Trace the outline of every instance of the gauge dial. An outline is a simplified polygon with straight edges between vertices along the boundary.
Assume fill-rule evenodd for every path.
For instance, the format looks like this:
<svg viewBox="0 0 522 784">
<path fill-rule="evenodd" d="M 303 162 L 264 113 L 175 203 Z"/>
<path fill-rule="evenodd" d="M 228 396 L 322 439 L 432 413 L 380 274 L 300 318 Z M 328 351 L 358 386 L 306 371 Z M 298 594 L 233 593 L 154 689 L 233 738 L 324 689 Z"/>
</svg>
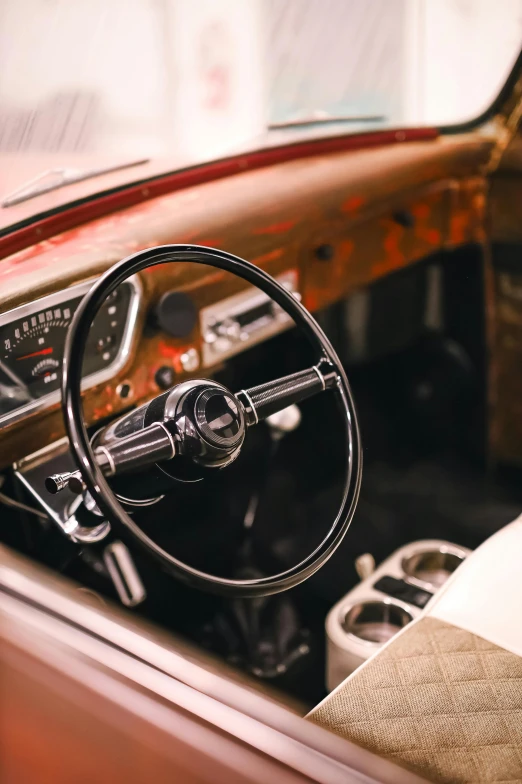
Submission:
<svg viewBox="0 0 522 784">
<path fill-rule="evenodd" d="M 33 397 L 39 397 L 56 388 L 59 384 L 59 372 L 66 331 L 70 322 L 71 308 L 65 308 L 65 317 L 61 308 L 56 308 L 13 324 L 2 331 L 3 346 L 3 362 L 30 391 Z"/>
<path fill-rule="evenodd" d="M 37 400 L 59 389 L 63 353 L 67 331 L 74 313 L 82 298 L 78 296 L 31 312 L 24 308 L 24 315 L 9 322 L 0 327 L 0 415 L 32 400 Z M 110 366 L 118 356 L 125 331 L 132 292 L 132 287 L 125 282 L 104 303 L 93 322 L 86 347 L 84 365 L 84 377 L 90 376 Z"/>
</svg>

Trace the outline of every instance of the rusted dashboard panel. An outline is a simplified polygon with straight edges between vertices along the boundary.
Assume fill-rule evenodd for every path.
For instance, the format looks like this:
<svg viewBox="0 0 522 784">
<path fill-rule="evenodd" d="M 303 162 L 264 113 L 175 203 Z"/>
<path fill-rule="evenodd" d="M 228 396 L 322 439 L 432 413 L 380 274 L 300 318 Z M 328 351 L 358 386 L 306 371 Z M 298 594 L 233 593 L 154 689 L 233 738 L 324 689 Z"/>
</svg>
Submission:
<svg viewBox="0 0 522 784">
<path fill-rule="evenodd" d="M 344 297 L 348 292 L 444 248 L 484 239 L 485 181 L 479 171 L 487 157 L 489 142 L 465 137 L 453 142 L 440 140 L 322 156 L 282 164 L 208 183 L 155 199 L 78 228 L 0 261 L 0 311 L 93 277 L 129 253 L 153 245 L 177 242 L 214 246 L 241 255 L 276 276 L 290 272 L 296 276 L 305 305 L 314 311 Z M 179 339 L 143 327 L 163 292 L 172 290 L 189 294 L 198 312 L 246 289 L 243 282 L 225 273 L 185 263 L 156 267 L 141 275 L 142 301 L 128 363 L 111 380 L 90 389 L 85 395 L 85 411 L 88 422 L 99 420 L 158 393 L 157 372 L 162 366 L 172 368 L 178 380 L 188 373 L 210 375 L 215 368 L 207 365 L 203 371 L 182 359 L 193 348 L 201 359 L 204 346 L 199 317 L 190 333 Z M 31 429 L 25 421 L 0 428 L 0 459 L 3 466 L 64 435 L 58 405 L 54 409 L 29 415 Z M 121 397 L 122 383 L 128 395 Z"/>
<path fill-rule="evenodd" d="M 322 227 L 315 238 L 305 269 L 305 304 L 312 310 L 326 306 L 355 288 L 363 286 L 387 274 L 403 267 L 438 248 L 447 241 L 449 218 L 449 203 L 446 192 L 437 189 L 436 194 L 427 196 L 423 190 L 414 198 L 397 205 L 390 205 L 381 213 L 368 219 L 356 221 L 358 208 L 355 200 L 349 200 L 344 208 L 352 216 L 352 221 L 342 220 Z M 426 243 L 422 232 L 427 230 L 429 239 Z"/>
</svg>

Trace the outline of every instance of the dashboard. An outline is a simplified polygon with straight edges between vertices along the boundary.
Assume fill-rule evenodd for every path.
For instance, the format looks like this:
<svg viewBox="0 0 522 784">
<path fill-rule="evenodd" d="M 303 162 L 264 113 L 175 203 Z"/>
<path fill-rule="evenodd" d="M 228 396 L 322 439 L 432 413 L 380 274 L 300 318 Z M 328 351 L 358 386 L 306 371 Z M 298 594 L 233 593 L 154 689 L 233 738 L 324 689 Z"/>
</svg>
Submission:
<svg viewBox="0 0 522 784">
<path fill-rule="evenodd" d="M 140 249 L 168 243 L 197 244 L 219 248 L 249 260 L 289 287 L 312 313 L 325 308 L 378 279 L 443 250 L 484 240 L 485 179 L 477 173 L 490 148 L 484 140 L 463 137 L 451 142 L 415 142 L 304 158 L 202 183 L 150 199 L 144 189 L 143 202 L 65 231 L 51 240 L 40 241 L 36 227 L 33 245 L 0 260 L 0 469 L 64 437 L 59 388 L 61 360 L 67 328 L 81 298 L 93 280 L 118 260 Z M 90 425 L 142 404 L 166 388 L 192 376 L 212 377 L 230 358 L 290 326 L 285 314 L 244 281 L 219 270 L 183 262 L 152 267 L 122 287 L 114 301 L 105 303 L 94 322 L 86 351 L 83 404 L 85 420 Z"/>
</svg>

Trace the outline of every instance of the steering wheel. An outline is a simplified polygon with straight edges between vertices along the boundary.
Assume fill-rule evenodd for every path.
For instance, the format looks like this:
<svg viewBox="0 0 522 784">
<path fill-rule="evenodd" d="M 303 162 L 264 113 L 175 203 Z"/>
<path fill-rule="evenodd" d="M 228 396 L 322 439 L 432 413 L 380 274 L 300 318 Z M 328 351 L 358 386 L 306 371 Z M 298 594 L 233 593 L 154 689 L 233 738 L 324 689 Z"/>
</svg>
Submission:
<svg viewBox="0 0 522 784">
<path fill-rule="evenodd" d="M 291 588 L 311 576 L 328 560 L 344 538 L 354 514 L 361 485 L 362 459 L 359 428 L 350 387 L 340 360 L 322 329 L 297 298 L 267 273 L 241 258 L 219 250 L 199 246 L 167 245 L 141 251 L 114 265 L 93 285 L 76 310 L 65 344 L 62 379 L 62 406 L 71 451 L 83 480 L 100 511 L 124 541 L 138 545 L 172 575 L 198 589 L 235 597 L 253 597 L 272 594 Z M 205 467 L 223 468 L 237 456 L 249 428 L 279 410 L 322 392 L 334 396 L 342 412 L 347 449 L 347 464 L 341 503 L 335 519 L 319 545 L 299 563 L 278 574 L 252 579 L 229 579 L 202 572 L 179 560 L 156 544 L 137 524 L 122 506 L 106 478 L 124 472 L 136 472 L 147 466 L 167 466 L 181 456 Z M 81 396 L 82 365 L 89 329 L 98 310 L 108 296 L 130 276 L 159 264 L 189 262 L 216 267 L 241 277 L 267 294 L 289 315 L 311 344 L 317 355 L 317 362 L 313 367 L 235 394 L 213 381 L 201 380 L 184 382 L 159 396 L 144 407 L 139 428 L 118 438 L 102 439 L 99 446 L 91 444 L 83 419 Z M 118 429 L 110 425 L 113 437 Z"/>
</svg>

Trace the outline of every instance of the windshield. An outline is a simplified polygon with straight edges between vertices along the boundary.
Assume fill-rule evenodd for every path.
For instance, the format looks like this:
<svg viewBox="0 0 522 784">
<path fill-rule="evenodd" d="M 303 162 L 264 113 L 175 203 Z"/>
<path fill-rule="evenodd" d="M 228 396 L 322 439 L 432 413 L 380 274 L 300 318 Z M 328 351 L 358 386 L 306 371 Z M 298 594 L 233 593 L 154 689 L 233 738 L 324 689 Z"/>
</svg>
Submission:
<svg viewBox="0 0 522 784">
<path fill-rule="evenodd" d="M 520 0 L 291 0 L 90 0 L 86 3 L 63 0 L 2 0 L 0 7 L 0 155 L 3 161 L 0 197 L 4 198 L 51 170 L 52 186 L 67 184 L 67 177 L 82 176 L 109 166 L 168 158 L 169 170 L 286 139 L 288 133 L 358 132 L 377 128 L 453 124 L 478 116 L 495 99 L 517 56 L 522 42 L 522 8 Z M 139 168 L 120 170 L 127 180 L 140 178 Z"/>
</svg>

